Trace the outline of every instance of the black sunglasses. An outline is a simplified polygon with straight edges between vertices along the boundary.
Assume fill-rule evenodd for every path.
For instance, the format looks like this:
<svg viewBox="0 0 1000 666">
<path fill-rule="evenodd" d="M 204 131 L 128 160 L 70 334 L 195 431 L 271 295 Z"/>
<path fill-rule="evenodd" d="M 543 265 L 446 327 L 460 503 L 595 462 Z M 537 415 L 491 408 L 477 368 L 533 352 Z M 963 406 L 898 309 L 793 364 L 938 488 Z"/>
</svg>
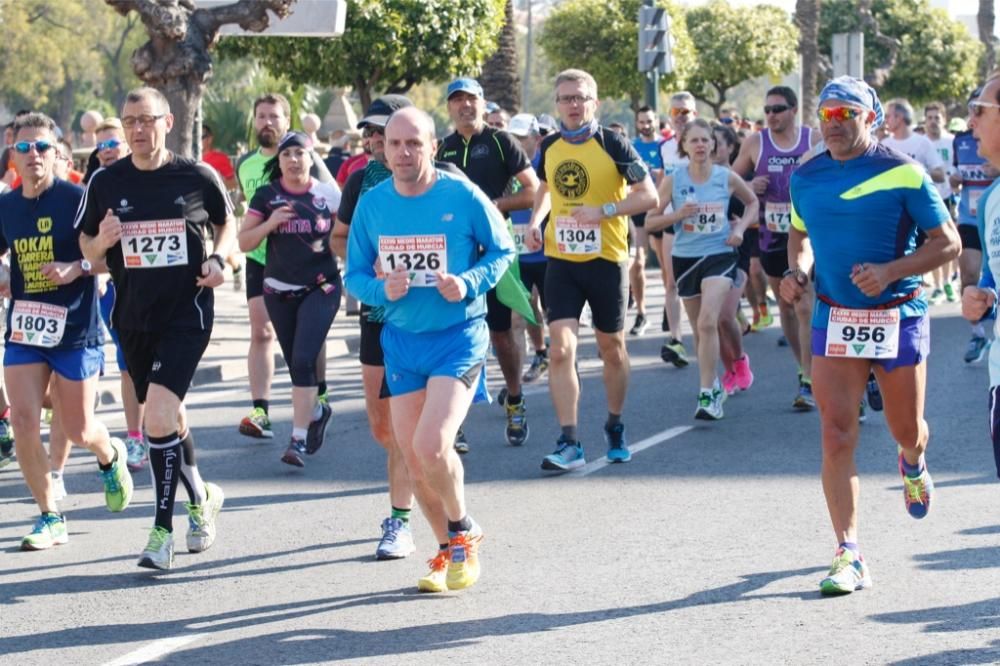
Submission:
<svg viewBox="0 0 1000 666">
<path fill-rule="evenodd" d="M 765 114 L 776 114 L 784 112 L 790 109 L 791 107 L 787 105 L 782 105 L 778 105 L 764 106 L 763 110 Z"/>
</svg>

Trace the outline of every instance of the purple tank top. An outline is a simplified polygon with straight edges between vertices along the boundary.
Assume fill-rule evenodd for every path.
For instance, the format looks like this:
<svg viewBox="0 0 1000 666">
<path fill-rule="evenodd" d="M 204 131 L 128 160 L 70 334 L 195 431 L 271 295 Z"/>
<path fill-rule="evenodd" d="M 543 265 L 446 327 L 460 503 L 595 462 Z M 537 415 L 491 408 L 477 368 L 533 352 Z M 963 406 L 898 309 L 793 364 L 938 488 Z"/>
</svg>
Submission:
<svg viewBox="0 0 1000 666">
<path fill-rule="evenodd" d="M 759 157 L 754 170 L 754 177 L 762 175 L 768 176 L 768 184 L 765 192 L 760 198 L 760 247 L 762 251 L 773 251 L 785 248 L 791 220 L 789 187 L 791 175 L 798 165 L 799 158 L 810 149 L 810 128 L 803 126 L 800 130 L 797 143 L 790 150 L 783 150 L 776 146 L 770 137 L 770 130 L 765 128 L 761 132 L 761 148 Z"/>
</svg>

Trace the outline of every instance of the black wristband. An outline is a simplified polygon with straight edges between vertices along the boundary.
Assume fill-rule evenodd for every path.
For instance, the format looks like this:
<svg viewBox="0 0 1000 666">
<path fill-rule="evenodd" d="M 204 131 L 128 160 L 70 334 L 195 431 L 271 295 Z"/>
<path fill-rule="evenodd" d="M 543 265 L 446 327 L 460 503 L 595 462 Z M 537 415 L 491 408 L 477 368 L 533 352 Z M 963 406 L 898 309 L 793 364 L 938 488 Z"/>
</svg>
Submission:
<svg viewBox="0 0 1000 666">
<path fill-rule="evenodd" d="M 210 260 L 214 260 L 218 266 L 221 271 L 225 272 L 225 261 L 220 255 L 216 254 L 210 254 L 207 259 Z"/>
</svg>

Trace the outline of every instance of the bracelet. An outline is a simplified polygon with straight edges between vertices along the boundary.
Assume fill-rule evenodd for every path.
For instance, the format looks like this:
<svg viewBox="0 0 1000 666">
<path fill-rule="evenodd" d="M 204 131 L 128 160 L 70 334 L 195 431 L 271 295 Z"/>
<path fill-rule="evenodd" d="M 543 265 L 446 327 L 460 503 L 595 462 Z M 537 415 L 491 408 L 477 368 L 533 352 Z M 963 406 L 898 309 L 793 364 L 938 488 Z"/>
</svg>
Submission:
<svg viewBox="0 0 1000 666">
<path fill-rule="evenodd" d="M 225 272 L 225 261 L 220 255 L 216 254 L 212 254 L 208 256 L 207 260 L 214 260 L 218 266 L 221 271 Z"/>
</svg>

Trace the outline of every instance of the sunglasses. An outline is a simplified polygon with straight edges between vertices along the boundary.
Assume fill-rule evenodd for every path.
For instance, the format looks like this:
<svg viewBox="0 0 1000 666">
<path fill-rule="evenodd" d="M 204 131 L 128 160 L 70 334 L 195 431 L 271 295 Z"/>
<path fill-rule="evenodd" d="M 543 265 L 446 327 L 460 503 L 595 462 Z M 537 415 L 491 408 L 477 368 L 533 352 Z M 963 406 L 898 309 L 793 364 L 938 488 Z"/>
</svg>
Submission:
<svg viewBox="0 0 1000 666">
<path fill-rule="evenodd" d="M 33 148 L 40 154 L 44 153 L 50 149 L 54 148 L 54 144 L 42 140 L 37 141 L 23 141 L 15 143 L 14 147 L 17 152 L 23 154 L 28 154 L 31 150 Z"/>
<path fill-rule="evenodd" d="M 730 117 L 725 117 L 727 118 L 720 118 L 719 120 L 722 124 L 729 125 L 734 123 L 735 122 L 734 118 Z"/>
<path fill-rule="evenodd" d="M 380 136 L 384 136 L 384 128 L 366 125 L 362 131 L 362 138 L 369 138 L 376 135 Z"/>
<path fill-rule="evenodd" d="M 670 113 L 672 117 L 676 117 L 680 115 L 687 115 L 692 113 L 692 110 L 685 108 L 671 108 Z"/>
<path fill-rule="evenodd" d="M 98 151 L 102 151 L 107 150 L 114 149 L 121 145 L 124 143 L 116 139 L 110 139 L 97 143 L 96 147 Z"/>
<path fill-rule="evenodd" d="M 829 122 L 835 119 L 840 122 L 842 122 L 854 119 L 861 115 L 863 111 L 856 108 L 844 106 L 834 107 L 820 108 L 817 113 L 819 118 L 822 122 Z"/>
<path fill-rule="evenodd" d="M 977 118 L 981 116 L 985 108 L 1000 108 L 1000 104 L 980 101 L 972 101 L 968 103 L 969 115 Z"/>
<path fill-rule="evenodd" d="M 763 109 L 765 115 L 770 114 L 775 114 L 782 113 L 790 109 L 791 107 L 787 105 L 776 105 L 764 106 Z"/>
</svg>

